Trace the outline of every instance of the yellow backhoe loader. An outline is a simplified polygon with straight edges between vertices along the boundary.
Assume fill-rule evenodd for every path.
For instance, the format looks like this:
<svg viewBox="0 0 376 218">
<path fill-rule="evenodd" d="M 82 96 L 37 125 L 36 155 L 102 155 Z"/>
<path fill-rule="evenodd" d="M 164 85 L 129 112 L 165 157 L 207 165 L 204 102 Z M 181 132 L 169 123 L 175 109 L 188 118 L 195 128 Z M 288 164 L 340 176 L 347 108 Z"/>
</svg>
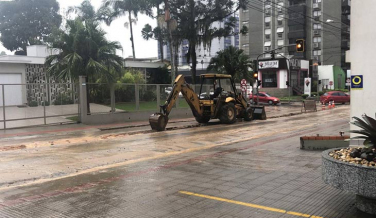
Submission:
<svg viewBox="0 0 376 218">
<path fill-rule="evenodd" d="M 242 94 L 237 92 L 234 82 L 231 75 L 219 74 L 205 74 L 200 76 L 201 78 L 201 85 L 199 94 L 196 94 L 194 90 L 186 82 L 183 75 L 180 75 L 175 79 L 173 87 L 164 105 L 160 105 L 160 112 L 150 115 L 149 122 L 153 130 L 162 131 L 164 130 L 168 122 L 168 117 L 180 93 L 180 91 L 190 107 L 197 122 L 202 123 L 207 123 L 211 119 L 218 119 L 222 122 L 220 123 L 229 124 L 235 123 L 237 118 L 242 118 L 246 121 L 252 121 L 253 115 L 254 105 L 252 109 Z M 266 119 L 265 110 L 262 107 L 263 113 L 262 119 Z"/>
</svg>

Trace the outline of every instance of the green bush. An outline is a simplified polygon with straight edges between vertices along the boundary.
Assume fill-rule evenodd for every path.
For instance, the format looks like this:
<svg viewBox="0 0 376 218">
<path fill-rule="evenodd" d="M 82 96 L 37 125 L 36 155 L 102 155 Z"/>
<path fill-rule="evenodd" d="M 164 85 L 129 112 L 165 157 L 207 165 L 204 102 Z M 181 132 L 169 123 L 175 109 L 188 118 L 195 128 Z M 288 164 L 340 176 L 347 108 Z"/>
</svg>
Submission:
<svg viewBox="0 0 376 218">
<path fill-rule="evenodd" d="M 71 93 L 60 93 L 56 98 L 55 102 L 54 100 L 54 105 L 64 105 L 73 104 L 74 102 L 70 94 Z"/>
<path fill-rule="evenodd" d="M 36 101 L 30 101 L 28 104 L 29 107 L 37 107 L 38 106 L 38 102 Z"/>
<path fill-rule="evenodd" d="M 311 92 L 311 96 L 313 97 L 317 96 L 317 92 Z"/>
<path fill-rule="evenodd" d="M 310 95 L 306 94 L 303 94 L 300 96 L 304 99 L 305 99 Z"/>
<path fill-rule="evenodd" d="M 154 89 L 154 91 L 152 90 L 145 90 L 142 94 L 142 100 L 145 101 L 155 101 L 156 99 L 156 94 Z"/>
<path fill-rule="evenodd" d="M 319 96 L 321 96 L 326 92 L 321 91 L 319 91 Z"/>
<path fill-rule="evenodd" d="M 50 102 L 48 101 L 44 102 L 42 102 L 42 106 L 50 106 Z"/>
</svg>

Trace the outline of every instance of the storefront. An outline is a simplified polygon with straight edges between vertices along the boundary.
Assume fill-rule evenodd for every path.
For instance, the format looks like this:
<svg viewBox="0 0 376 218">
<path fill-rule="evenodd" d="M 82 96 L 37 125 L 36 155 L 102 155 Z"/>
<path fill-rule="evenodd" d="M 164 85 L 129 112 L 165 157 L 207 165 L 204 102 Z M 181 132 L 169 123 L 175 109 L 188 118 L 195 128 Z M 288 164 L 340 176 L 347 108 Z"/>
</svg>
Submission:
<svg viewBox="0 0 376 218">
<path fill-rule="evenodd" d="M 259 72 L 259 79 L 262 83 L 260 88 L 266 91 L 271 92 L 275 89 L 284 89 L 288 93 L 287 81 L 291 81 L 288 83 L 291 84 L 292 90 L 297 94 L 302 94 L 303 90 L 304 84 L 304 78 L 311 77 L 309 73 L 309 61 L 296 59 L 292 59 L 288 60 L 285 58 L 279 58 L 275 60 L 261 60 L 258 62 Z"/>
</svg>

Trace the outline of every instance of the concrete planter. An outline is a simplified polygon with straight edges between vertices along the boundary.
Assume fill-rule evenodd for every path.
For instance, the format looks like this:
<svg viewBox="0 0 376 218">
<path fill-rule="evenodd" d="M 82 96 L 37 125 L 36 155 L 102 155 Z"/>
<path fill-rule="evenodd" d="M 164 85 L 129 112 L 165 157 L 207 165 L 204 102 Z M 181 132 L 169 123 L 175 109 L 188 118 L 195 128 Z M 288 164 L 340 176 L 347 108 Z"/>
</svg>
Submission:
<svg viewBox="0 0 376 218">
<path fill-rule="evenodd" d="M 350 164 L 346 162 L 339 161 L 329 156 L 329 152 L 340 149 L 341 148 L 337 148 L 333 149 L 325 150 L 322 154 L 322 175 L 323 181 L 327 184 L 331 185 L 336 188 L 356 194 L 356 205 L 358 209 L 364 212 L 371 214 L 376 215 L 376 167 L 369 167 L 360 165 Z"/>
<path fill-rule="evenodd" d="M 309 150 L 322 150 L 334 148 L 343 147 L 347 147 L 349 146 L 349 142 L 344 140 L 349 139 L 349 136 L 303 136 L 305 137 L 300 137 L 300 149 Z"/>
</svg>

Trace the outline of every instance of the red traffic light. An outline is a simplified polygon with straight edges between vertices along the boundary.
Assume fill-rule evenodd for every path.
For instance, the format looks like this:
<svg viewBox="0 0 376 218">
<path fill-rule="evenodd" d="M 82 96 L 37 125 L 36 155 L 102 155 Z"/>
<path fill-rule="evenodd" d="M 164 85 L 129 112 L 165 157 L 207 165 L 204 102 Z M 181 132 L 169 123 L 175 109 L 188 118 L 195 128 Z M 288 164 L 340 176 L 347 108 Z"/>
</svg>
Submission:
<svg viewBox="0 0 376 218">
<path fill-rule="evenodd" d="M 258 79 L 258 73 L 256 71 L 253 75 L 253 77 L 254 79 Z"/>
</svg>

